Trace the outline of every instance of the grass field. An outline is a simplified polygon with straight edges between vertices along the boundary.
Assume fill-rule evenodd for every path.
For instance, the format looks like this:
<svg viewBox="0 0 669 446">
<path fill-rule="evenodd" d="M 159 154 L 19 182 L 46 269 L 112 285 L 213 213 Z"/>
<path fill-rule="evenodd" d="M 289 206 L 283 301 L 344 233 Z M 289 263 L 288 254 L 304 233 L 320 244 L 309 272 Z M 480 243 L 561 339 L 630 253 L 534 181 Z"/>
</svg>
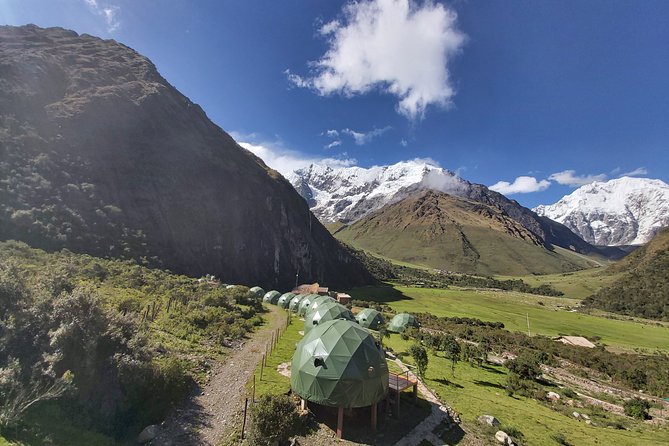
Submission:
<svg viewBox="0 0 669 446">
<path fill-rule="evenodd" d="M 476 424 L 476 417 L 485 414 L 492 415 L 499 419 L 503 425 L 515 427 L 523 433 L 526 445 L 557 445 L 550 435 L 561 433 L 571 445 L 586 445 L 661 445 L 669 443 L 669 430 L 653 428 L 647 425 L 625 418 L 608 415 L 599 415 L 586 408 L 576 410 L 591 414 L 591 419 L 601 426 L 590 426 L 569 416 L 572 408 L 566 413 L 562 413 L 534 400 L 518 396 L 511 397 L 506 394 L 504 387 L 507 372 L 504 367 L 490 365 L 480 368 L 461 362 L 456 365 L 455 374 L 451 375 L 451 362 L 443 357 L 430 354 L 426 380 L 428 387 L 437 392 L 441 399 L 460 413 L 466 429 L 479 429 Z M 393 335 L 385 343 L 401 355 L 411 343 L 404 341 L 397 335 Z M 607 422 L 621 422 L 629 430 L 619 430 L 602 426 Z M 403 361 L 411 362 L 408 356 L 404 356 Z"/>
<path fill-rule="evenodd" d="M 577 299 L 547 297 L 514 292 L 487 290 L 455 289 L 428 289 L 388 285 L 356 288 L 349 291 L 353 298 L 387 304 L 399 312 L 426 312 L 439 316 L 452 316 L 477 318 L 482 320 L 503 322 L 508 330 L 527 332 L 527 317 L 529 316 L 531 334 L 537 333 L 549 336 L 564 334 L 591 337 L 599 336 L 604 344 L 628 350 L 639 348 L 649 350 L 660 350 L 669 351 L 669 328 L 660 325 L 623 320 L 619 320 L 568 311 L 561 307 L 568 307 L 579 303 Z"/>
<path fill-rule="evenodd" d="M 566 297 L 578 299 L 582 299 L 593 294 L 603 287 L 608 285 L 615 281 L 621 274 L 608 273 L 605 268 L 594 268 L 568 273 L 541 275 L 530 275 L 517 277 L 505 276 L 496 276 L 496 278 L 501 280 L 516 279 L 521 279 L 532 286 L 537 286 L 547 284 L 564 293 Z"/>
</svg>

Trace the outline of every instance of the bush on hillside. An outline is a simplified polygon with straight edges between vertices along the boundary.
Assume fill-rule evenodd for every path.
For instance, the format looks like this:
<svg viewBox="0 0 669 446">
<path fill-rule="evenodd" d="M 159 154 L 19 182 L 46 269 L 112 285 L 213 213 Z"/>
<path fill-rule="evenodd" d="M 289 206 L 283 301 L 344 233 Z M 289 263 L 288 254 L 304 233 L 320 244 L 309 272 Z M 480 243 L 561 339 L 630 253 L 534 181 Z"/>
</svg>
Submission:
<svg viewBox="0 0 669 446">
<path fill-rule="evenodd" d="M 290 397 L 286 395 L 278 395 L 266 394 L 261 396 L 259 400 L 251 407 L 251 418 L 252 422 L 249 434 L 249 440 L 252 445 L 263 446 L 271 446 L 277 442 L 281 443 L 286 441 L 292 436 L 297 434 L 300 428 L 301 422 L 299 414 L 296 406 Z"/>
<path fill-rule="evenodd" d="M 634 418 L 640 419 L 642 420 L 649 419 L 648 408 L 649 410 L 651 406 L 649 401 L 643 399 L 637 398 L 633 398 L 624 402 L 623 406 L 625 414 Z"/>
</svg>

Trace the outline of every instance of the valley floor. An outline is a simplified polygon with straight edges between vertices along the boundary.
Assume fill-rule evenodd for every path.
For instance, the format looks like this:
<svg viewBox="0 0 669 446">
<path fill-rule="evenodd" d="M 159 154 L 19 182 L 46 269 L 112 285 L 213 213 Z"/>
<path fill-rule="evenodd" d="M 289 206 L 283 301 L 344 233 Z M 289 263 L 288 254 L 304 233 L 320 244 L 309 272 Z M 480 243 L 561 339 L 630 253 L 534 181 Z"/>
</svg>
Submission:
<svg viewBox="0 0 669 446">
<path fill-rule="evenodd" d="M 577 335 L 591 338 L 615 350 L 624 350 L 669 351 L 669 327 L 654 321 L 624 320 L 618 316 L 607 317 L 585 314 L 573 310 L 581 300 L 563 297 L 553 297 L 530 294 L 484 289 L 473 289 L 452 287 L 447 289 L 429 289 L 387 284 L 382 286 L 360 287 L 348 291 L 354 299 L 370 301 L 388 305 L 398 312 L 405 311 L 415 313 L 424 312 L 439 316 L 478 318 L 485 321 L 502 322 L 507 330 L 528 333 L 528 318 L 531 333 L 549 336 L 568 335 Z"/>
</svg>

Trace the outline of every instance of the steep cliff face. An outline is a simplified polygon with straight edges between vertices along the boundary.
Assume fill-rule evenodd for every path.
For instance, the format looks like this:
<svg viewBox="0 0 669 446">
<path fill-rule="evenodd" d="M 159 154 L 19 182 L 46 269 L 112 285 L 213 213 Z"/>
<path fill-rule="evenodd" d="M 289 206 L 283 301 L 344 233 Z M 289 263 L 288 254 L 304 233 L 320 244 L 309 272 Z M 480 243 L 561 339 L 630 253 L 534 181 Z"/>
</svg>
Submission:
<svg viewBox="0 0 669 446">
<path fill-rule="evenodd" d="M 46 249 L 67 248 L 100 256 L 133 258 L 191 275 L 212 273 L 227 281 L 278 287 L 293 285 L 298 270 L 301 280 L 315 280 L 331 284 L 352 285 L 369 281 L 369 275 L 313 217 L 304 201 L 286 180 L 245 149 L 207 118 L 202 110 L 163 79 L 149 60 L 120 43 L 56 28 L 24 27 L 0 27 L 0 238 L 16 238 Z"/>
</svg>

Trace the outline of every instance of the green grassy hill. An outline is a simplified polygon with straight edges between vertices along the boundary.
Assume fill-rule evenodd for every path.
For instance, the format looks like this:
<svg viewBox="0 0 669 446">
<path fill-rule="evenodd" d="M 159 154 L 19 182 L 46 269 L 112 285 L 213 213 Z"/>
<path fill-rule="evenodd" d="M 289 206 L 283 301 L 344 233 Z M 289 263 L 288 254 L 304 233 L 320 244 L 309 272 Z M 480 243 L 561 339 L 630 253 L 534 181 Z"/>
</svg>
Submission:
<svg viewBox="0 0 669 446">
<path fill-rule="evenodd" d="M 398 261 L 450 271 L 485 275 L 498 274 L 512 275 L 543 274 L 570 271 L 596 266 L 596 262 L 584 256 L 569 255 L 562 250 L 548 250 L 536 236 L 498 209 L 487 205 L 438 192 L 426 191 L 385 207 L 352 224 L 334 231 L 337 238 L 356 247 Z"/>
<path fill-rule="evenodd" d="M 251 298 L 245 286 L 228 289 L 216 281 L 200 280 L 140 266 L 130 261 L 107 260 L 65 251 L 50 254 L 17 242 L 2 242 L 0 249 L 0 376 L 0 445 L 6 439 L 23 444 L 69 446 L 128 444 L 146 425 L 162 421 L 172 406 L 187 395 L 195 382 L 203 383 L 212 363 L 224 361 L 229 348 L 237 344 L 257 325 L 263 322 L 259 314 L 262 305 Z M 12 417 L 10 408 L 19 394 L 38 391 L 56 383 L 63 384 L 70 371 L 72 388 L 58 398 L 38 403 L 19 416 Z"/>
<path fill-rule="evenodd" d="M 584 303 L 589 306 L 623 314 L 661 320 L 669 320 L 669 227 L 659 233 L 645 246 L 635 251 L 625 258 L 608 269 L 609 273 L 617 276 L 615 281 L 586 299 Z"/>
</svg>

